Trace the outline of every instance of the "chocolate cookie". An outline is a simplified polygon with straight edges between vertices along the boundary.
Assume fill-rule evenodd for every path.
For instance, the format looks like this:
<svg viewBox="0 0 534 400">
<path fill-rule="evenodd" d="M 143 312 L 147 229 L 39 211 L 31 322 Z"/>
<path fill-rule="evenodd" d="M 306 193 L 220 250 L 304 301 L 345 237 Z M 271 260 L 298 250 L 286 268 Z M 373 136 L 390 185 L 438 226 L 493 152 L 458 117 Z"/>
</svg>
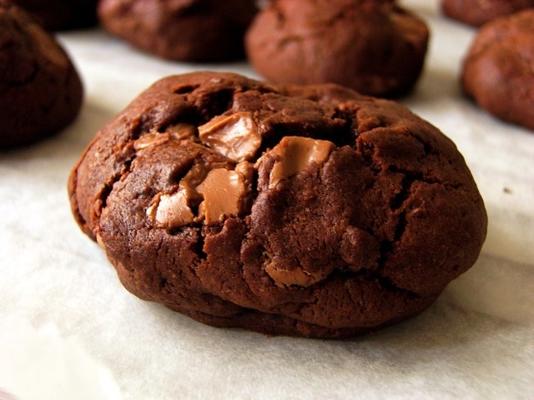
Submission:
<svg viewBox="0 0 534 400">
<path fill-rule="evenodd" d="M 57 132 L 69 124 L 77 115 L 81 106 L 83 91 L 79 77 L 68 56 L 56 41 L 31 17 L 19 8 L 4 0 L 0 1 L 0 148 L 4 148 L 28 144 Z"/>
<path fill-rule="evenodd" d="M 471 47 L 464 64 L 462 80 L 464 91 L 475 99 L 480 106 L 501 119 L 521 125 L 534 130 L 534 10 L 527 10 L 510 16 L 501 18 L 487 24 L 480 30 Z"/>
<path fill-rule="evenodd" d="M 126 288 L 143 299 L 155 301 L 210 325 L 245 328 L 267 333 L 323 337 L 347 337 L 411 317 L 429 306 L 450 281 L 473 265 L 478 256 L 486 231 L 487 220 L 484 205 L 469 170 L 454 144 L 438 130 L 394 102 L 364 97 L 338 86 L 275 87 L 232 74 L 196 73 L 166 78 L 153 85 L 95 137 L 72 172 L 69 187 L 72 210 L 83 231 L 103 247 Z"/>
<path fill-rule="evenodd" d="M 98 0 L 12 0 L 10 1 L 22 7 L 32 14 L 47 30 L 59 30 L 74 29 L 88 27 L 95 25 L 97 20 L 96 16 L 96 12 Z"/>
<path fill-rule="evenodd" d="M 244 33 L 256 11 L 255 0 L 182 0 L 178 1 L 156 0 L 101 0 L 99 7 L 99 14 L 103 25 L 111 33 L 148 52 L 167 59 L 187 61 L 222 61 L 240 58 L 244 55 L 243 44 Z"/>
<path fill-rule="evenodd" d="M 480 26 L 501 16 L 505 16 L 521 10 L 534 7 L 534 0 L 442 0 L 442 7 L 443 13 L 449 17 L 470 25 L 476 26 Z"/>
<path fill-rule="evenodd" d="M 247 35 L 246 41 L 249 58 L 257 71 L 273 82 L 301 84 L 324 83 L 337 83 L 354 89 L 362 93 L 377 96 L 396 96 L 404 94 L 413 88 L 423 68 L 429 36 L 429 32 L 424 22 L 409 12 L 395 5 L 393 1 L 375 0 L 273 0 L 268 7 L 258 14 Z"/>
</svg>

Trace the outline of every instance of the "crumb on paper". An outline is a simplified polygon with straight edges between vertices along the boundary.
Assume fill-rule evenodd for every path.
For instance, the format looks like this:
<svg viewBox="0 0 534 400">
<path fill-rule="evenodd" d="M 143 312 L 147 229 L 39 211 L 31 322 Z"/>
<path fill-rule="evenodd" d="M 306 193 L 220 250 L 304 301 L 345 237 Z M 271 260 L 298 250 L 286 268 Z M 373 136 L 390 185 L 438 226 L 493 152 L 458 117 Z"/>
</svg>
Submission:
<svg viewBox="0 0 534 400">
<path fill-rule="evenodd" d="M 503 192 L 506 194 L 512 194 L 512 190 L 511 189 L 507 187 L 503 187 Z"/>
</svg>

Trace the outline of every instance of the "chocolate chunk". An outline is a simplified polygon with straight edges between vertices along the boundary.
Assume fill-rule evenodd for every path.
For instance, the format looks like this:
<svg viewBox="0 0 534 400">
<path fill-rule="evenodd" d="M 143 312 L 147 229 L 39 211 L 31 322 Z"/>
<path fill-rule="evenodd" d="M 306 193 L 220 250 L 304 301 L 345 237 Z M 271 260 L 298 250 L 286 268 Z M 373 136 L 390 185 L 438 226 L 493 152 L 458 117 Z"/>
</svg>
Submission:
<svg viewBox="0 0 534 400">
<path fill-rule="evenodd" d="M 190 140 L 195 138 L 196 128 L 189 124 L 181 123 L 168 127 L 164 133 L 161 133 L 156 131 L 145 134 L 135 141 L 134 145 L 134 149 L 139 151 L 152 146 L 160 145 L 171 140 Z"/>
<path fill-rule="evenodd" d="M 246 189 L 244 177 L 237 172 L 228 170 L 223 168 L 218 168 L 209 172 L 206 178 L 195 190 L 203 196 L 204 200 L 200 206 L 200 214 L 205 217 L 205 221 L 208 225 L 219 222 L 225 217 L 239 214 L 243 198 L 246 193 Z"/>
<path fill-rule="evenodd" d="M 281 181 L 309 168 L 312 164 L 320 164 L 324 163 L 335 146 L 332 142 L 295 136 L 287 136 L 282 139 L 280 143 L 271 150 L 268 154 L 277 158 L 273 168 L 270 174 L 269 188 L 273 188 Z"/>
<path fill-rule="evenodd" d="M 186 190 L 190 197 L 191 198 L 200 198 L 202 201 L 202 197 L 196 190 L 197 186 L 201 184 L 206 177 L 209 171 L 207 166 L 202 163 L 195 163 L 189 171 L 180 182 L 180 187 Z"/>
<path fill-rule="evenodd" d="M 190 140 L 195 138 L 197 133 L 198 133 L 196 127 L 192 125 L 184 123 L 179 123 L 174 125 L 169 126 L 165 131 L 171 135 L 173 139 L 178 140 Z"/>
<path fill-rule="evenodd" d="M 266 265 L 265 268 L 266 273 L 273 279 L 278 286 L 289 286 L 294 285 L 302 287 L 308 287 L 324 279 L 324 274 L 320 273 L 313 273 L 306 271 L 300 267 L 297 267 L 293 269 L 286 269 L 279 266 L 272 262 Z"/>
<path fill-rule="evenodd" d="M 194 221 L 194 216 L 188 204 L 188 192 L 184 189 L 180 189 L 177 193 L 171 194 L 157 195 L 151 206 L 147 210 L 147 214 L 157 227 L 169 229 L 175 228 L 189 224 Z"/>
<path fill-rule="evenodd" d="M 249 162 L 245 161 L 236 165 L 235 170 L 237 172 L 242 176 L 245 181 L 249 184 L 252 182 L 254 173 L 254 165 Z"/>
<path fill-rule="evenodd" d="M 170 135 L 166 134 L 162 134 L 157 132 L 152 132 L 154 133 L 149 133 L 144 135 L 134 142 L 134 149 L 138 151 L 145 149 L 152 146 L 160 145 L 170 140 Z"/>
<path fill-rule="evenodd" d="M 250 112 L 239 112 L 234 114 L 218 116 L 207 123 L 199 127 L 200 139 L 203 143 L 212 148 L 221 154 L 237 162 L 249 160 L 255 155 L 261 144 L 261 136 Z"/>
</svg>

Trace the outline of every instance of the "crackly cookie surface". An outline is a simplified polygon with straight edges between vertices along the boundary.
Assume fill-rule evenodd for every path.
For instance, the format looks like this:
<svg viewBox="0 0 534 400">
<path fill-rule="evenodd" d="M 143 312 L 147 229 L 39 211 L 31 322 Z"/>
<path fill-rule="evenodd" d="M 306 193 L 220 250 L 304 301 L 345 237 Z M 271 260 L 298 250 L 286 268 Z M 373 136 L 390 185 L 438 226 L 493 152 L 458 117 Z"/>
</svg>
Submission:
<svg viewBox="0 0 534 400">
<path fill-rule="evenodd" d="M 470 267 L 477 258 L 485 236 L 487 220 L 483 203 L 470 173 L 454 144 L 435 128 L 396 103 L 364 97 L 338 86 L 274 87 L 233 74 L 196 73 L 163 79 L 144 92 L 96 136 L 72 171 L 69 183 L 72 210 L 82 230 L 103 247 L 126 288 L 143 299 L 156 301 L 203 322 L 217 326 L 240 327 L 268 333 L 322 337 L 346 337 L 398 321 L 418 313 L 430 305 L 449 282 Z"/>
<path fill-rule="evenodd" d="M 368 95 L 388 97 L 402 95 L 412 89 L 421 73 L 424 63 L 429 36 L 429 32 L 425 23 L 412 13 L 401 8 L 392 1 L 380 0 L 275 0 L 270 2 L 268 7 L 258 14 L 247 34 L 246 42 L 249 59 L 257 71 L 271 81 L 280 83 L 303 84 L 337 83 Z"/>
<path fill-rule="evenodd" d="M 43 30 L 37 22 L 20 8 L 5 0 L 0 0 L 0 117 L 2 122 L 0 126 L 0 148 L 5 148 L 28 144 L 53 134 L 65 127 L 76 117 L 81 106 L 83 91 L 81 81 L 69 57 L 53 37 Z"/>
<path fill-rule="evenodd" d="M 464 62 L 462 80 L 464 91 L 476 101 L 480 106 L 501 119 L 524 126 L 534 131 L 534 8 L 498 19 L 485 25 L 477 35 Z"/>
<path fill-rule="evenodd" d="M 102 0 L 99 4 L 99 17 L 106 30 L 143 50 L 164 58 L 185 61 L 221 61 L 237 59 L 244 55 L 243 36 L 256 11 L 255 0 Z"/>
<path fill-rule="evenodd" d="M 534 8 L 534 0 L 442 0 L 442 9 L 445 15 L 470 25 L 476 26 L 480 26 L 499 17 L 509 15 L 528 8 Z"/>
</svg>

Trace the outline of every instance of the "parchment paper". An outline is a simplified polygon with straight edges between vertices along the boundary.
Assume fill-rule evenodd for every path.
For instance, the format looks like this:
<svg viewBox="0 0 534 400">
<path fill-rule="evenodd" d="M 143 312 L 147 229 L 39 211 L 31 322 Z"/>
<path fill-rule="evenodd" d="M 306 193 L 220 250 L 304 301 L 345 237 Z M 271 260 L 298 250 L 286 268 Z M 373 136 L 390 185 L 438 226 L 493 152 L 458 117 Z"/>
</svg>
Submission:
<svg viewBox="0 0 534 400">
<path fill-rule="evenodd" d="M 534 399 L 534 133 L 499 122 L 462 98 L 457 79 L 461 59 L 473 37 L 473 30 L 440 17 L 436 1 L 413 0 L 405 2 L 430 23 L 433 37 L 426 71 L 415 93 L 403 102 L 440 128 L 456 142 L 472 170 L 486 203 L 490 219 L 489 234 L 483 253 L 474 268 L 451 284 L 434 306 L 419 317 L 373 335 L 342 342 L 273 337 L 235 330 L 224 330 L 207 327 L 157 305 L 138 300 L 123 289 L 100 249 L 81 234 L 71 217 L 65 187 L 70 168 L 95 132 L 144 88 L 164 75 L 200 69 L 230 70 L 254 76 L 247 64 L 199 65 L 164 62 L 138 52 L 98 30 L 63 34 L 59 36 L 74 58 L 85 80 L 86 100 L 80 119 L 61 135 L 27 149 L 0 154 L 0 388 L 22 400 L 133 399 Z"/>
</svg>

